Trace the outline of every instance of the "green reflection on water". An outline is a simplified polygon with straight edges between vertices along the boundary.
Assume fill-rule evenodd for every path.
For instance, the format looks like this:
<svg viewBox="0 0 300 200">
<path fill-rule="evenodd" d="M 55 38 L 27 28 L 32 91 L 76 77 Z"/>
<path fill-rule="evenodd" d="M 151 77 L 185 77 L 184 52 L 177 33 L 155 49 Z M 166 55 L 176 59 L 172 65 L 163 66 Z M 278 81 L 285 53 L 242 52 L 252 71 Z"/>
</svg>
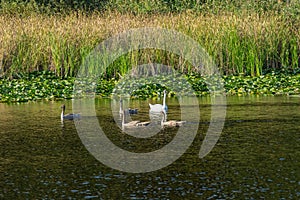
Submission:
<svg viewBox="0 0 300 200">
<path fill-rule="evenodd" d="M 210 98 L 199 98 L 201 116 L 198 134 L 192 145 L 182 157 L 172 164 L 160 170 L 144 174 L 129 174 L 113 170 L 103 165 L 89 154 L 79 139 L 73 121 L 66 121 L 63 127 L 60 121 L 60 102 L 40 102 L 21 104 L 0 104 L 0 120 L 1 124 L 0 135 L 0 198 L 10 199 L 57 198 L 119 198 L 188 198 L 240 198 L 244 199 L 259 198 L 288 198 L 297 199 L 300 195 L 300 144 L 300 122 L 299 98 L 277 97 L 228 97 L 226 122 L 220 139 L 210 154 L 203 159 L 198 159 L 198 153 L 203 139 L 209 125 L 210 113 Z M 172 140 L 176 129 L 166 129 L 154 137 L 142 140 L 123 134 L 114 120 L 110 107 L 112 101 L 108 99 L 96 99 L 95 103 L 100 124 L 106 128 L 108 137 L 117 145 L 128 150 L 138 152 L 145 152 L 160 148 Z M 139 108 L 139 115 L 131 118 L 138 118 L 143 121 L 148 119 L 148 101 L 135 101 L 130 102 L 130 106 Z M 173 119 L 180 119 L 177 99 L 168 99 L 169 113 L 168 118 Z M 72 101 L 66 101 L 67 110 L 71 112 Z"/>
</svg>

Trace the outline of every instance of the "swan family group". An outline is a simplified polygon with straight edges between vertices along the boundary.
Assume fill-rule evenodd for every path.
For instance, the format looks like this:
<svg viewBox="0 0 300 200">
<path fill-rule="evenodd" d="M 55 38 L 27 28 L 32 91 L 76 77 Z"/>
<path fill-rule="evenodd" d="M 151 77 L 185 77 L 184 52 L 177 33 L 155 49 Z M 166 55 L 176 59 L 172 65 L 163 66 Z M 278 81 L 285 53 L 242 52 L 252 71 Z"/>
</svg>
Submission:
<svg viewBox="0 0 300 200">
<path fill-rule="evenodd" d="M 179 121 L 173 120 L 167 121 L 166 118 L 168 110 L 168 106 L 166 104 L 166 90 L 164 90 L 164 93 L 163 104 L 149 104 L 150 109 L 149 112 L 152 113 L 161 114 L 162 116 L 161 123 L 161 127 L 177 127 L 181 126 L 186 122 L 184 121 Z M 147 126 L 151 124 L 151 121 L 142 122 L 138 121 L 131 121 L 126 123 L 125 121 L 126 115 L 131 114 L 136 114 L 138 113 L 138 109 L 133 109 L 129 108 L 127 109 L 123 109 L 123 102 L 124 101 L 120 100 L 120 110 L 119 112 L 122 119 L 122 129 L 128 128 L 139 127 L 143 127 Z M 71 120 L 78 119 L 80 118 L 80 114 L 65 114 L 65 105 L 62 105 L 61 108 L 62 109 L 61 116 L 61 120 Z"/>
</svg>

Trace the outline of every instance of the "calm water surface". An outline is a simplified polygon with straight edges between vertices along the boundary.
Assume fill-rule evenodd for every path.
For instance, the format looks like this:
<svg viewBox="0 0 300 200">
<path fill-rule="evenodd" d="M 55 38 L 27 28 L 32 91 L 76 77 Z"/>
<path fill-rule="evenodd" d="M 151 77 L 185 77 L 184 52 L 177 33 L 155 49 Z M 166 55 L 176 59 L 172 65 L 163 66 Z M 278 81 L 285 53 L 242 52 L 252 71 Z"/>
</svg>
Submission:
<svg viewBox="0 0 300 200">
<path fill-rule="evenodd" d="M 225 125 L 221 136 L 217 144 L 211 152 L 201 160 L 198 156 L 200 147 L 209 125 L 210 113 L 210 98 L 199 98 L 201 115 L 198 133 L 192 144 L 185 154 L 172 164 L 162 169 L 153 172 L 136 174 L 121 172 L 110 168 L 95 159 L 86 149 L 78 135 L 73 121 L 67 121 L 61 124 L 60 117 L 60 104 L 65 103 L 71 113 L 72 102 L 34 102 L 21 104 L 0 104 L 0 199 L 124 199 L 224 199 L 300 199 L 300 98 L 276 97 L 229 97 L 227 101 L 227 115 Z M 120 147 L 129 151 L 138 152 L 148 152 L 161 148 L 170 142 L 176 133 L 176 128 L 165 129 L 153 137 L 145 139 L 135 138 L 122 133 L 118 125 L 120 121 L 115 122 L 111 110 L 111 99 L 97 99 L 95 103 L 99 122 L 111 140 Z M 147 105 L 150 101 L 131 101 L 129 106 L 139 108 L 139 115 L 131 118 L 145 120 L 149 118 Z M 180 119 L 178 103 L 176 99 L 168 99 L 169 110 L 168 119 Z"/>
</svg>

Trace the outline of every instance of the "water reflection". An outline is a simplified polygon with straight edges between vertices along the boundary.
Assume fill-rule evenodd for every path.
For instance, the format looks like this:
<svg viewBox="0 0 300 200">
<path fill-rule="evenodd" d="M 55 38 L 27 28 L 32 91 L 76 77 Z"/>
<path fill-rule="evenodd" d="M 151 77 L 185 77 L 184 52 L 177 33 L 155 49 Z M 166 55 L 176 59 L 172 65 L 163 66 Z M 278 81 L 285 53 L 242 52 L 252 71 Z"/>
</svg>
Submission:
<svg viewBox="0 0 300 200">
<path fill-rule="evenodd" d="M 39 102 L 23 104 L 0 104 L 0 120 L 1 124 L 0 135 L 0 199 L 70 199 L 74 198 L 99 199 L 140 199 L 144 198 L 159 199 L 176 199 L 180 198 L 191 199 L 257 199 L 261 198 L 274 199 L 299 199 L 300 195 L 299 169 L 300 155 L 300 126 L 299 99 L 294 98 L 276 97 L 243 98 L 228 98 L 227 118 L 223 132 L 216 146 L 210 154 L 203 159 L 199 159 L 198 154 L 204 135 L 209 125 L 210 115 L 210 109 L 209 100 L 200 99 L 201 119 L 198 134 L 193 143 L 186 153 L 172 164 L 160 170 L 147 173 L 135 174 L 122 172 L 109 168 L 98 161 L 86 150 L 77 134 L 73 121 L 65 121 L 61 125 L 60 116 L 60 108 L 61 102 Z M 175 129 L 164 129 L 154 137 L 139 139 L 123 133 L 120 127 L 121 119 L 117 118 L 118 126 L 111 111 L 111 101 L 106 100 L 96 100 L 96 113 L 101 125 L 106 124 L 107 135 L 117 145 L 127 150 L 139 152 L 147 152 L 160 148 L 174 139 Z M 149 120 L 149 114 L 148 109 L 142 109 L 143 103 L 135 100 L 129 107 L 139 108 L 139 114 L 131 116 L 132 120 Z M 168 117 L 172 119 L 180 120 L 181 116 L 177 109 L 177 102 L 168 101 L 169 110 Z M 66 101 L 66 106 L 71 108 L 72 102 Z"/>
</svg>

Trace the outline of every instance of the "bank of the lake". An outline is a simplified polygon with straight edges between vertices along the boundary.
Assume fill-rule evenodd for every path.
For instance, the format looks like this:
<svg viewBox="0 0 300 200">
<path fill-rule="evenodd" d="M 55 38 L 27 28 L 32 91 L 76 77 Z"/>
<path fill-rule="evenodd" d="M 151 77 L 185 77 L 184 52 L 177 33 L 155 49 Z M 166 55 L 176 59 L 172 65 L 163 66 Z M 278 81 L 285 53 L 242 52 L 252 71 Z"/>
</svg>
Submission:
<svg viewBox="0 0 300 200">
<path fill-rule="evenodd" d="M 8 79 L 0 79 L 0 102 L 22 102 L 42 100 L 55 100 L 70 99 L 74 97 L 73 90 L 76 78 L 72 77 L 62 79 L 49 71 L 45 71 L 41 72 L 34 72 L 20 78 Z M 221 77 L 225 95 L 296 95 L 300 95 L 300 73 L 288 73 L 280 71 L 282 72 L 272 72 L 259 76 L 235 76 L 231 75 Z M 171 88 L 167 88 L 167 84 L 163 85 L 158 83 L 154 81 L 142 86 L 131 93 L 133 91 L 127 91 L 132 94 L 132 98 L 152 98 L 160 96 L 163 90 L 167 89 L 169 93 L 169 97 L 175 95 L 175 91 Z M 94 86 L 87 81 L 87 86 L 91 88 L 98 96 L 105 97 L 110 97 L 117 87 L 121 80 L 112 79 L 108 80 L 102 78 L 98 78 Z M 207 86 L 207 77 L 202 77 L 196 74 L 184 75 L 188 83 L 192 88 L 197 96 L 211 95 L 209 89 Z M 131 81 L 125 81 L 128 89 L 132 88 L 137 80 L 133 80 Z M 162 76 L 160 77 L 156 77 L 156 80 L 161 80 L 161 82 L 168 81 L 166 77 Z M 186 88 L 182 88 L 179 90 L 183 90 Z"/>
<path fill-rule="evenodd" d="M 288 4 L 271 1 L 265 4 L 258 4 L 255 0 L 243 1 L 235 1 L 237 4 L 228 4 L 221 1 L 213 1 L 213 6 L 202 1 L 194 1 L 194 9 L 178 6 L 182 1 L 139 1 L 133 0 L 126 3 L 120 3 L 123 1 L 110 1 L 110 8 L 99 11 L 87 12 L 75 10 L 62 14 L 63 8 L 58 9 L 59 13 L 49 13 L 40 11 L 38 0 L 32 0 L 38 3 L 26 8 L 21 7 L 18 13 L 14 5 L 0 3 L 0 30 L 4 30 L 0 34 L 0 76 L 12 76 L 37 70 L 39 71 L 50 70 L 62 77 L 75 76 L 84 60 L 99 44 L 119 34 L 136 28 L 158 27 L 178 32 L 192 39 L 195 43 L 199 44 L 212 59 L 222 73 L 233 75 L 244 74 L 254 76 L 260 76 L 269 70 L 288 69 L 299 69 L 300 41 L 300 17 L 299 13 L 300 5 L 299 1 L 292 1 Z M 124 76 L 131 67 L 141 63 L 160 63 L 165 65 L 174 66 L 180 71 L 189 73 L 193 71 L 192 65 L 183 59 L 184 50 L 178 55 L 168 50 L 150 49 L 141 49 L 133 51 L 119 57 L 105 72 L 108 78 L 118 78 L 119 74 Z M 171 10 L 158 10 L 154 9 L 163 8 L 166 2 L 173 8 L 178 8 L 178 12 Z M 164 41 L 156 41 L 164 46 Z M 90 4 L 82 1 L 82 5 Z M 155 2 L 161 2 L 155 6 Z M 140 8 L 135 12 L 131 11 Z"/>
<path fill-rule="evenodd" d="M 201 46 L 214 63 L 222 77 L 221 85 L 226 95 L 299 95 L 300 51 L 300 2 L 295 0 L 287 1 L 266 1 L 258 4 L 256 0 L 242 1 L 238 0 L 230 1 L 213 0 L 203 1 L 177 1 L 159 0 L 155 1 L 147 0 L 143 1 L 131 0 L 126 2 L 113 0 L 105 1 L 85 1 L 65 2 L 56 0 L 50 1 L 42 1 L 38 0 L 24 1 L 0 1 L 0 31 L 0 69 L 0 102 L 23 102 L 41 100 L 48 100 L 69 99 L 73 98 L 73 87 L 81 66 L 98 45 L 119 34 L 136 28 L 158 27 L 177 32 L 186 36 Z M 141 64 L 154 63 L 175 67 L 173 69 L 184 75 L 197 96 L 208 95 L 209 91 L 207 77 L 201 77 L 193 65 L 185 59 L 184 49 L 179 55 L 167 50 L 146 48 L 132 51 L 120 56 L 104 70 L 102 78 L 94 81 L 96 95 L 108 97 L 113 93 L 116 86 L 128 72 Z M 171 97 L 176 91 L 163 85 L 159 85 L 154 81 L 136 90 L 131 94 L 135 98 L 150 98 L 160 96 L 163 89 L 167 89 Z M 156 41 L 161 45 L 165 45 L 166 40 Z M 127 81 L 129 88 L 136 83 Z M 163 81 L 171 81 L 162 76 Z M 97 68 L 102 65 L 95 65 Z"/>
</svg>

